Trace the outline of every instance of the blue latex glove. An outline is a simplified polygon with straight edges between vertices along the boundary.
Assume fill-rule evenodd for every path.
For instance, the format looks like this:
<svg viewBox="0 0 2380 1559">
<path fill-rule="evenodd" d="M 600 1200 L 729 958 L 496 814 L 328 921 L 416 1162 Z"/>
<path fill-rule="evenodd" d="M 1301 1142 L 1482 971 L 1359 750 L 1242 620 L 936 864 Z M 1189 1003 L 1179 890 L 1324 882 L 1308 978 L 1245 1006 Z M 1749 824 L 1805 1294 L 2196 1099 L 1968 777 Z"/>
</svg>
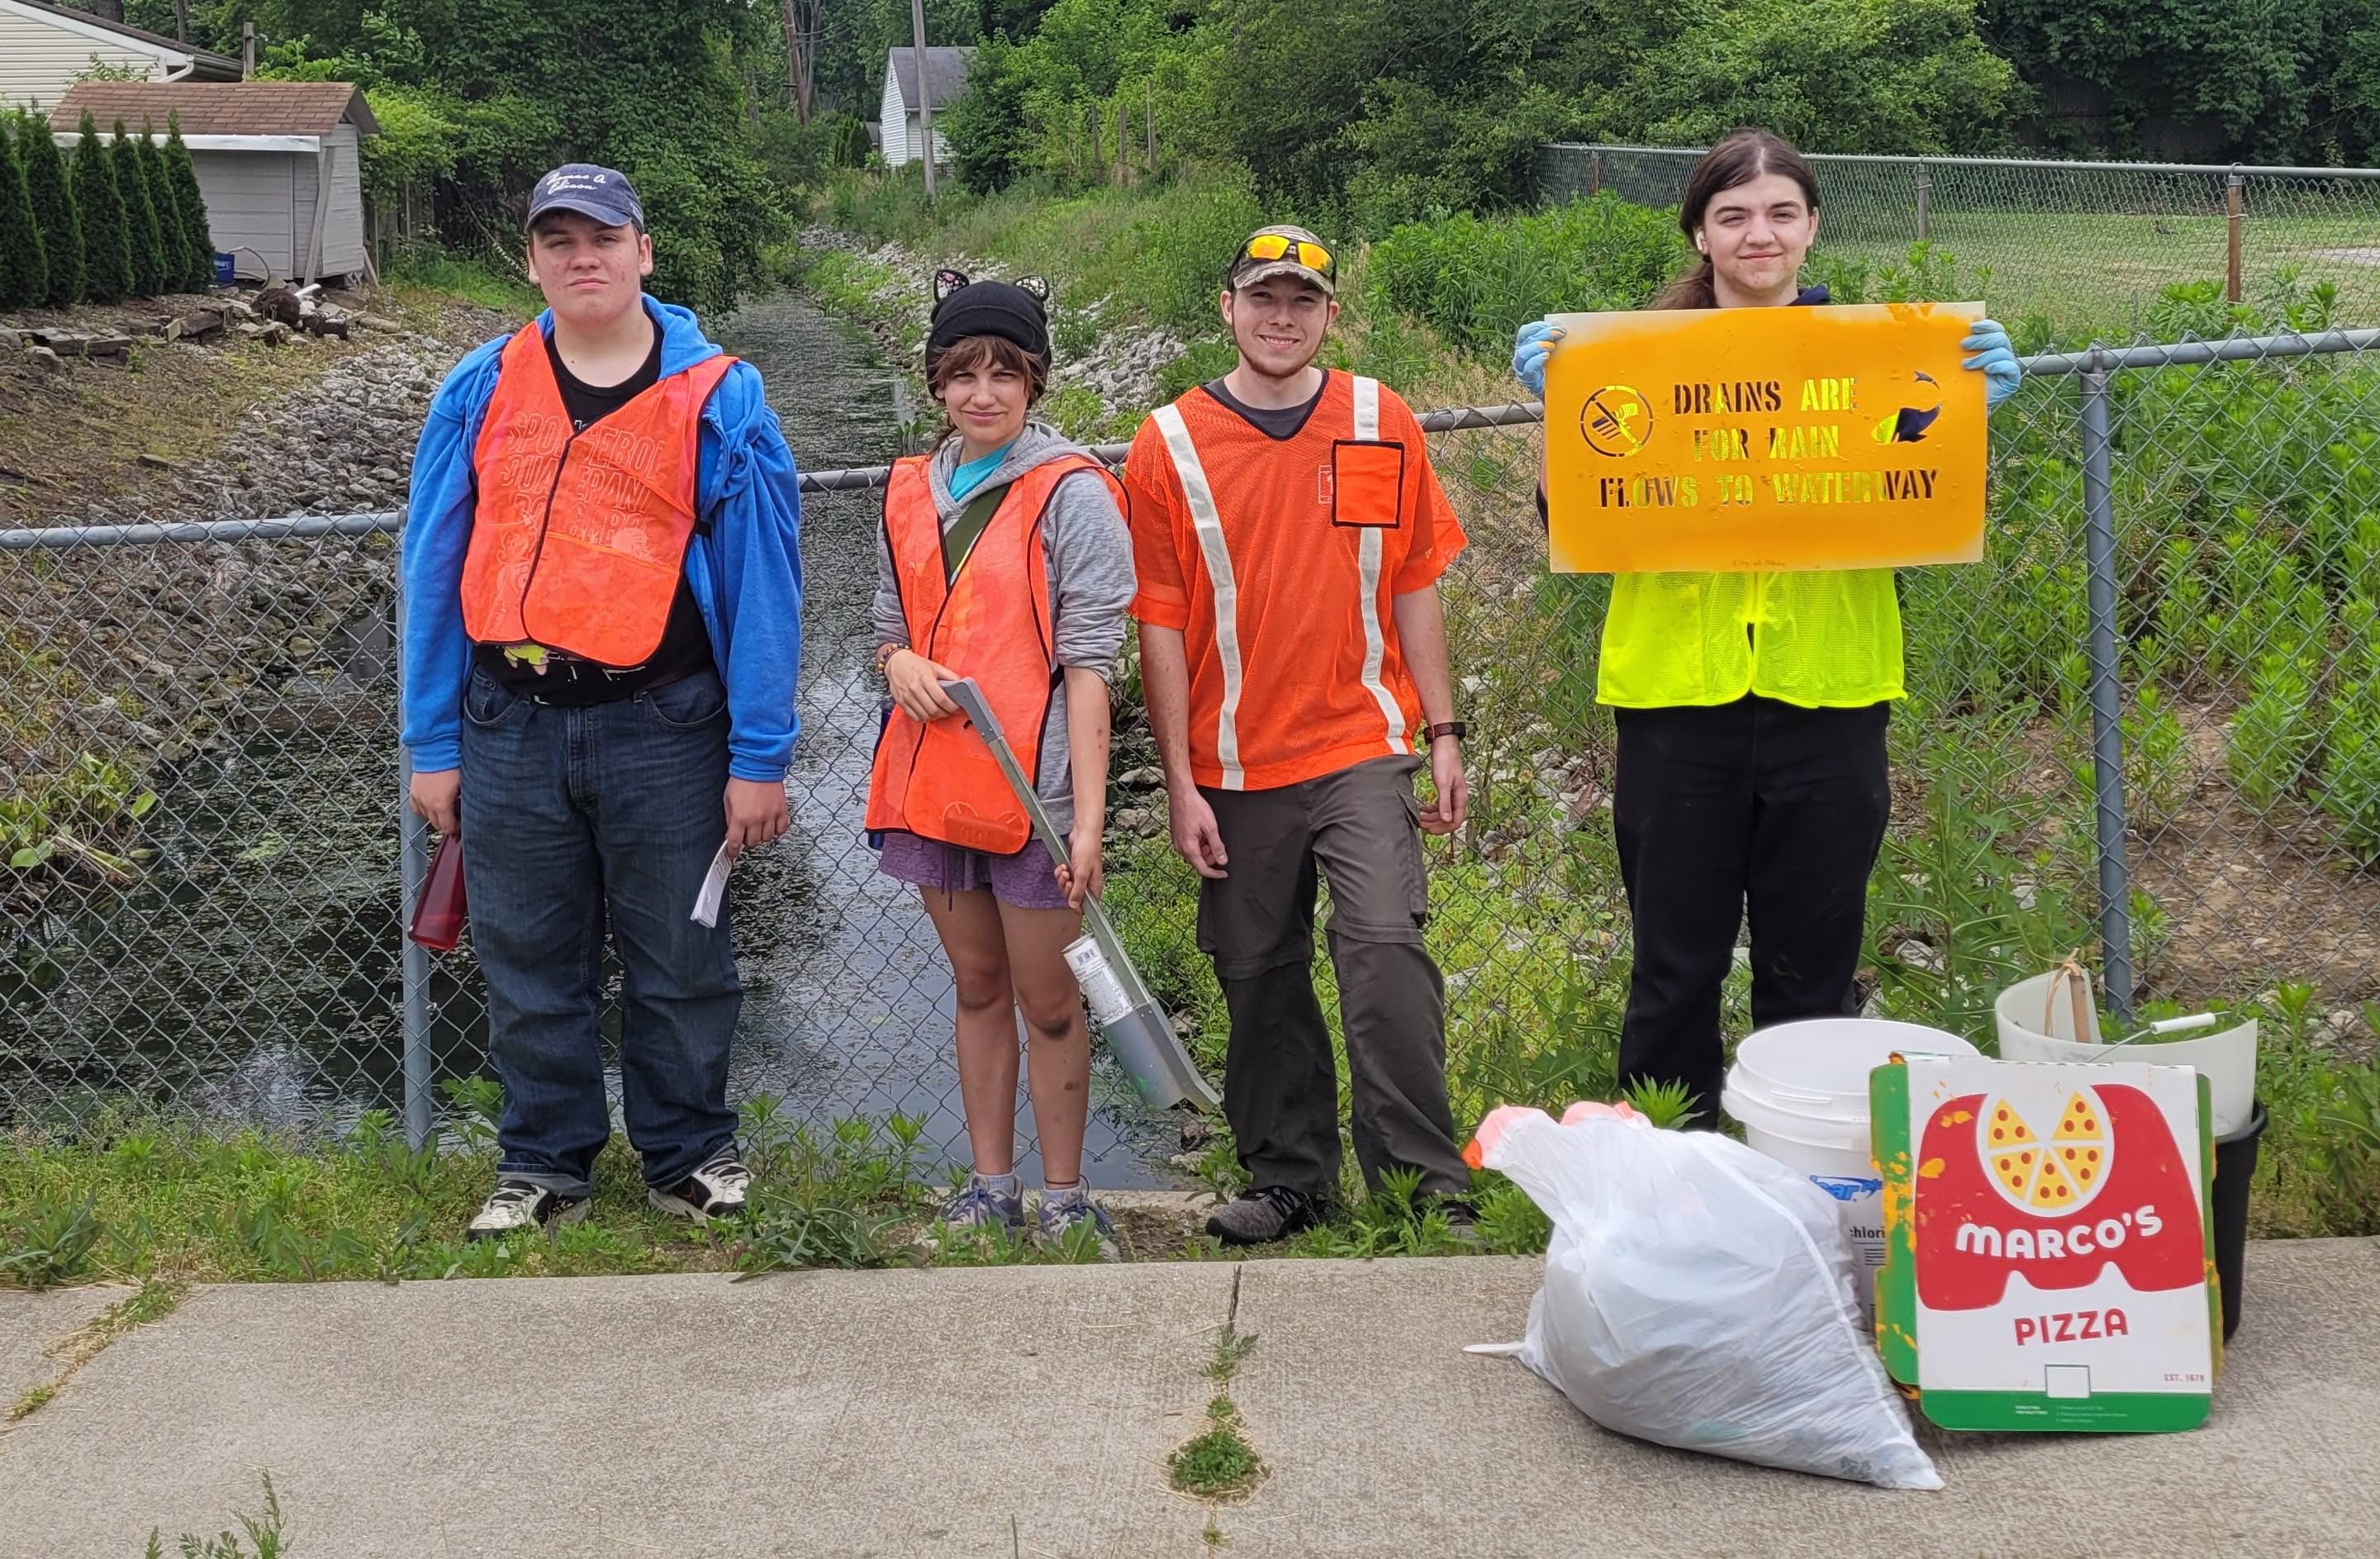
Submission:
<svg viewBox="0 0 2380 1559">
<path fill-rule="evenodd" d="M 1552 350 L 1552 343 L 1561 338 L 1565 332 L 1546 318 L 1523 325 L 1517 333 L 1512 366 L 1514 374 L 1527 389 L 1541 398 L 1545 392 L 1545 370 Z"/>
<path fill-rule="evenodd" d="M 1976 354 L 1963 360 L 1963 368 L 1981 371 L 1985 375 L 1987 413 L 2014 394 L 2022 383 L 2022 371 L 2006 329 L 1997 323 L 1986 319 L 1975 322 L 1961 344 L 1962 348 Z"/>
</svg>

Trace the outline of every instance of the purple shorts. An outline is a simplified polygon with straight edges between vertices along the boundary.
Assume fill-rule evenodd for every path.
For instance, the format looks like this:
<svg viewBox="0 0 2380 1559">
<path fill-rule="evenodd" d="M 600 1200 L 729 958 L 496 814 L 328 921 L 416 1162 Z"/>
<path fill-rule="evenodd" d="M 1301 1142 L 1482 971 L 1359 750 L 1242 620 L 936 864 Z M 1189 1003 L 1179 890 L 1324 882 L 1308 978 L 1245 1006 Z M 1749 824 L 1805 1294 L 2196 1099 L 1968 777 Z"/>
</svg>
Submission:
<svg viewBox="0 0 2380 1559">
<path fill-rule="evenodd" d="M 1068 907 L 1065 893 L 1058 884 L 1050 853 L 1038 840 L 1018 852 L 1000 857 L 929 839 L 903 831 L 885 832 L 879 868 L 883 874 L 927 890 L 958 893 L 989 889 L 999 902 L 1026 909 L 1063 909 Z"/>
</svg>

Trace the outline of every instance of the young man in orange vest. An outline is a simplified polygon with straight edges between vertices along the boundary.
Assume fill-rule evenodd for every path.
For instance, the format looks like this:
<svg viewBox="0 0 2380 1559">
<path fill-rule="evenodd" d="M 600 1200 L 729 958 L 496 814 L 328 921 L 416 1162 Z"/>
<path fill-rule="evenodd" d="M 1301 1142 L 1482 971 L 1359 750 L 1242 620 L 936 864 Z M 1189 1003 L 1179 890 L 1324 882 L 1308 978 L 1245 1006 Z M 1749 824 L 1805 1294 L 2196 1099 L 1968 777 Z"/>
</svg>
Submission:
<svg viewBox="0 0 2380 1559">
<path fill-rule="evenodd" d="M 1316 1223 L 1337 1187 L 1341 1161 L 1336 1067 L 1310 972 L 1318 870 L 1329 878 L 1334 908 L 1329 930 L 1353 1088 L 1352 1137 L 1367 1184 L 1398 1164 L 1421 1171 L 1423 1193 L 1458 1200 L 1470 1185 L 1453 1134 L 1445 1083 L 1443 982 L 1423 943 L 1428 903 L 1417 831 L 1448 834 L 1463 822 L 1467 802 L 1437 579 L 1466 539 L 1431 469 L 1421 429 L 1402 401 L 1374 381 L 1313 366 L 1337 307 L 1334 256 L 1309 231 L 1277 225 L 1251 235 L 1229 264 L 1220 307 L 1240 354 L 1232 372 L 1159 410 L 1138 432 L 1126 466 L 1146 694 L 1168 786 L 1173 846 L 1202 876 L 1197 933 L 1226 994 L 1232 1021 L 1223 1101 L 1252 1188 L 1209 1219 L 1208 1231 L 1233 1245 L 1273 1241 Z M 1429 810 L 1418 807 L 1413 779 L 1427 759 L 1436 791 Z M 1467 1232 L 1469 1206 L 1452 1200 L 1447 1214 Z"/>
<path fill-rule="evenodd" d="M 690 917 L 715 856 L 767 843 L 785 831 L 799 644 L 798 498 L 795 465 L 756 372 L 705 339 L 692 313 L 643 295 L 653 250 L 633 188 L 616 170 L 569 164 L 538 181 L 527 218 L 528 271 L 551 307 L 540 320 L 467 356 L 435 397 L 416 457 L 403 549 L 405 739 L 413 758 L 412 807 L 442 833 L 463 837 L 474 950 L 488 984 L 491 1055 L 505 1090 L 496 1187 L 467 1233 L 485 1239 L 584 1217 L 596 1158 L 611 1133 L 600 1031 L 605 924 L 623 974 L 619 1046 L 624 1116 L 656 1208 L 698 1221 L 741 1212 L 748 1186 L 725 1095 L 730 1045 L 742 1002 L 727 911 L 708 927 Z"/>
</svg>

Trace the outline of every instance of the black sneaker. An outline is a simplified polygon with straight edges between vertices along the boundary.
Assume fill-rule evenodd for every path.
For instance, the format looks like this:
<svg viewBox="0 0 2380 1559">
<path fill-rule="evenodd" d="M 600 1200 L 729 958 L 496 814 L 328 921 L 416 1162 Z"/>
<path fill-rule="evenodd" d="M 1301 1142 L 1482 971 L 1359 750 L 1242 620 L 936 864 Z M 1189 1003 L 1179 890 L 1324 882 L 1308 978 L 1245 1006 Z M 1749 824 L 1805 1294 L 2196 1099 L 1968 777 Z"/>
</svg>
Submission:
<svg viewBox="0 0 2380 1559">
<path fill-rule="evenodd" d="M 588 1199 L 566 1197 L 525 1180 L 501 1179 L 478 1213 L 467 1226 L 466 1238 L 471 1242 L 495 1239 L 531 1230 L 549 1233 L 558 1224 L 583 1221 L 589 1211 Z"/>
<path fill-rule="evenodd" d="M 672 1187 L 649 1187 L 649 1200 L 657 1210 L 698 1223 L 737 1216 L 745 1212 L 751 1173 L 732 1152 L 713 1160 Z"/>
<path fill-rule="evenodd" d="M 1285 1186 L 1257 1188 L 1215 1212 L 1207 1222 L 1206 1230 L 1228 1245 L 1247 1246 L 1274 1242 L 1320 1223 L 1320 1209 L 1317 1200 Z"/>
<path fill-rule="evenodd" d="M 1447 1222 L 1450 1237 L 1459 1245 L 1475 1249 L 1481 1248 L 1482 1240 L 1477 1225 L 1476 1211 L 1472 1203 L 1460 1198 L 1448 1198 L 1437 1204 Z"/>
</svg>

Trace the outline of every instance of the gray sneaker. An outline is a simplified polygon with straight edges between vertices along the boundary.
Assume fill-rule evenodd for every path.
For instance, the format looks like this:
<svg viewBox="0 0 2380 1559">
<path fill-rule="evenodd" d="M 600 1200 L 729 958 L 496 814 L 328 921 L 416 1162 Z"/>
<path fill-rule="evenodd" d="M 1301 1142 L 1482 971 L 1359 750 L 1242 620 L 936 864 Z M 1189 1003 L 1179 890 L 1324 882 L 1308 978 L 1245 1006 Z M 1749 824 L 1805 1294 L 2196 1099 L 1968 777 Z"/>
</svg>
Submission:
<svg viewBox="0 0 2380 1559">
<path fill-rule="evenodd" d="M 1023 1197 L 1014 1175 L 990 1178 L 971 1172 L 965 1184 L 945 1203 L 939 1215 L 939 1222 L 953 1229 L 1003 1227 L 1014 1231 L 1024 1228 L 1026 1221 Z"/>
<path fill-rule="evenodd" d="M 1254 1189 L 1219 1210 L 1207 1221 L 1207 1231 L 1228 1245 L 1244 1246 L 1274 1242 L 1320 1223 L 1320 1209 L 1315 1199 L 1287 1187 L 1266 1187 Z"/>
<path fill-rule="evenodd" d="M 1111 1219 L 1084 1188 L 1063 1193 L 1043 1193 L 1038 1207 L 1038 1242 L 1047 1249 L 1062 1250 L 1073 1240 L 1087 1237 L 1075 1232 L 1087 1226 L 1100 1262 L 1121 1261 L 1122 1253 Z"/>
</svg>

